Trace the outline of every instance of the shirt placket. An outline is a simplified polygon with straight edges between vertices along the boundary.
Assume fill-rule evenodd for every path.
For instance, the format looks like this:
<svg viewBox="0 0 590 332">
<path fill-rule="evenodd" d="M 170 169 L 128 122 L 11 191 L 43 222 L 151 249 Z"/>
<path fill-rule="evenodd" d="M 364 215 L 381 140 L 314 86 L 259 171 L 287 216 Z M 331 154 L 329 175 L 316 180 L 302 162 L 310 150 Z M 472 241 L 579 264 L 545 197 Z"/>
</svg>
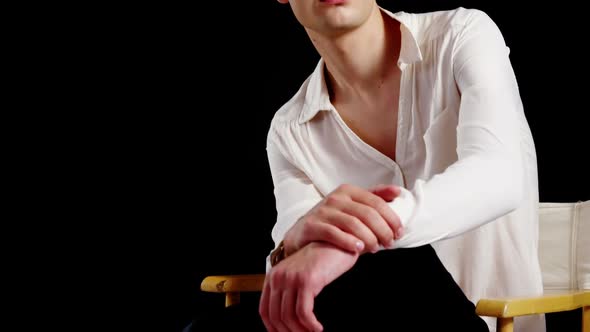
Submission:
<svg viewBox="0 0 590 332">
<path fill-rule="evenodd" d="M 411 97 L 409 93 L 410 89 L 409 90 L 410 76 L 410 71 L 407 64 L 403 63 L 399 65 L 401 71 L 398 110 L 398 118 L 396 140 L 396 162 L 394 163 L 396 171 L 402 180 L 404 188 L 407 186 L 407 180 L 404 172 L 402 168 L 404 164 L 407 146 L 408 122 L 407 121 L 411 105 L 410 103 Z"/>
</svg>

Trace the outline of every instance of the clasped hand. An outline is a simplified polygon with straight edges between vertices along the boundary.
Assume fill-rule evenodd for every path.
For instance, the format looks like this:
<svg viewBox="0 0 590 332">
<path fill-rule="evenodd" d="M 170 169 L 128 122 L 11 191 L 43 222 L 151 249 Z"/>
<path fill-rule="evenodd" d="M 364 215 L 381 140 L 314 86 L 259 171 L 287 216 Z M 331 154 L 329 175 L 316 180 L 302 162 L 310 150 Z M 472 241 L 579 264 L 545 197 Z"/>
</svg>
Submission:
<svg viewBox="0 0 590 332">
<path fill-rule="evenodd" d="M 380 245 L 391 249 L 397 239 L 403 235 L 400 219 L 387 204 L 400 194 L 400 189 L 392 185 L 380 185 L 368 190 L 350 185 L 342 185 L 328 195 L 298 221 L 285 235 L 284 242 L 286 258 L 271 269 L 265 279 L 259 309 L 261 317 L 268 331 L 322 331 L 323 327 L 313 312 L 314 300 L 323 288 L 354 266 L 360 254 L 377 251 Z"/>
</svg>

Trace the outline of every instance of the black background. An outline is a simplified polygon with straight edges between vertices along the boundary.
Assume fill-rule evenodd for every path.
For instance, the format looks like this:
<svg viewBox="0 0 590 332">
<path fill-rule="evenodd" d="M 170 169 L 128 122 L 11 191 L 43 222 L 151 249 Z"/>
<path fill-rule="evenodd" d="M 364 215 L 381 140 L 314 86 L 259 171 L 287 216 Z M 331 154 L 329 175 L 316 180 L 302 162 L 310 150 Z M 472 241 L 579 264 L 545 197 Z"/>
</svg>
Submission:
<svg viewBox="0 0 590 332">
<path fill-rule="evenodd" d="M 131 318 L 138 324 L 157 326 L 160 331 L 178 331 L 198 312 L 207 305 L 223 305 L 222 295 L 200 293 L 198 284 L 208 274 L 263 273 L 265 257 L 273 245 L 270 234 L 276 216 L 273 191 L 265 150 L 266 135 L 274 112 L 294 94 L 316 65 L 318 56 L 288 7 L 272 0 L 254 1 L 211 1 L 206 4 L 144 4 L 120 14 L 124 25 L 103 55 L 116 63 L 116 73 L 104 88 L 105 95 L 122 97 L 109 102 L 120 111 L 109 113 L 109 125 L 103 132 L 112 149 L 103 152 L 108 158 L 101 167 L 116 180 L 104 208 L 121 208 L 114 223 L 114 241 L 126 247 L 120 263 L 109 276 L 128 288 L 134 302 L 144 304 Z M 586 42 L 584 21 L 579 18 L 582 6 L 560 2 L 559 7 L 537 5 L 516 8 L 513 1 L 414 1 L 379 1 L 385 9 L 418 12 L 466 7 L 485 10 L 499 26 L 511 51 L 511 58 L 518 80 L 525 109 L 537 146 L 541 201 L 565 202 L 590 199 L 585 155 L 589 141 L 584 116 L 586 112 L 588 61 L 582 48 Z M 123 277 L 116 272 L 119 267 L 135 269 L 133 276 Z M 129 313 L 120 312 L 128 317 L 135 304 L 129 304 Z"/>
</svg>

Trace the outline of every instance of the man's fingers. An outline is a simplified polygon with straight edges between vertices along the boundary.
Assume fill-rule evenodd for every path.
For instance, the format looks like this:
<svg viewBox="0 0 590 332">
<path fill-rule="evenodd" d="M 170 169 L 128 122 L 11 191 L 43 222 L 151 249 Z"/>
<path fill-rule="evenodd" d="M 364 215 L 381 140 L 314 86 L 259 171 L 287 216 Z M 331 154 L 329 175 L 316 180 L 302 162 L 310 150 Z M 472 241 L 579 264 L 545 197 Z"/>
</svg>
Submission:
<svg viewBox="0 0 590 332">
<path fill-rule="evenodd" d="M 379 213 L 384 219 L 388 223 L 389 227 L 393 230 L 395 240 L 399 239 L 402 235 L 402 226 L 401 221 L 398 215 L 387 205 L 379 206 L 376 208 Z M 387 244 L 384 245 L 387 246 Z"/>
<path fill-rule="evenodd" d="M 353 200 L 371 207 L 378 211 L 382 218 L 386 221 L 393 233 L 396 240 L 400 238 L 402 234 L 401 229 L 402 225 L 400 220 L 396 213 L 388 206 L 385 199 L 374 193 L 377 192 L 393 197 L 392 200 L 401 194 L 401 190 L 399 187 L 391 185 L 378 185 L 371 190 L 373 190 L 372 194 L 363 193 L 357 193 L 351 196 Z M 386 247 L 390 246 L 394 243 L 380 242 Z"/>
<path fill-rule="evenodd" d="M 272 287 L 271 288 L 269 299 L 269 312 L 270 324 L 275 330 L 282 331 L 288 331 L 281 318 L 281 310 L 283 290 Z"/>
<path fill-rule="evenodd" d="M 270 300 L 269 295 L 271 290 L 270 289 L 269 277 L 267 276 L 264 283 L 263 290 L 260 300 L 259 307 L 259 313 L 266 328 L 270 332 L 275 332 L 275 330 L 270 323 L 269 312 Z"/>
<path fill-rule="evenodd" d="M 393 201 L 396 197 L 400 195 L 401 191 L 401 190 L 398 186 L 392 185 L 385 185 L 381 184 L 369 189 L 370 192 L 380 197 L 387 202 L 389 202 Z"/>
<path fill-rule="evenodd" d="M 313 312 L 314 302 L 314 297 L 312 293 L 309 289 L 305 288 L 301 288 L 298 292 L 297 297 L 296 310 L 296 314 L 300 321 L 302 325 L 306 327 L 310 331 L 323 331 L 323 327 L 316 317 Z"/>
<path fill-rule="evenodd" d="M 297 296 L 297 287 L 292 287 L 285 290 L 282 297 L 281 316 L 282 322 L 288 327 L 289 331 L 296 332 L 306 332 L 307 329 L 303 326 L 301 324 L 295 312 Z"/>
<path fill-rule="evenodd" d="M 378 240 L 383 246 L 389 246 L 394 239 L 395 235 L 394 230 L 382 214 L 382 212 L 370 206 L 355 201 L 351 201 L 343 207 L 342 212 L 348 214 L 357 218 L 361 221 L 371 230 Z M 391 210 L 388 206 L 380 208 L 384 210 L 388 209 Z"/>
<path fill-rule="evenodd" d="M 354 216 L 344 211 L 347 207 L 344 205 L 339 209 L 335 209 L 327 218 L 331 224 L 335 226 L 344 232 L 352 235 L 360 240 L 364 245 L 364 250 L 370 251 L 374 251 L 378 249 L 379 240 L 372 230 L 362 221 Z"/>
<path fill-rule="evenodd" d="M 395 240 L 399 239 L 403 234 L 403 228 L 401 222 L 398 215 L 392 210 L 388 207 L 378 207 L 379 212 L 383 215 L 385 219 L 394 231 L 395 235 Z M 391 202 L 401 194 L 401 190 L 400 187 L 393 185 L 379 185 L 374 188 L 373 193 L 381 198 L 387 202 Z"/>
<path fill-rule="evenodd" d="M 314 231 L 314 235 L 318 238 L 313 240 L 319 240 L 324 241 L 330 243 L 335 246 L 347 251 L 355 253 L 362 253 L 365 247 L 364 242 L 355 236 L 347 232 L 346 232 L 334 225 L 325 223 L 318 223 L 315 227 Z"/>
</svg>

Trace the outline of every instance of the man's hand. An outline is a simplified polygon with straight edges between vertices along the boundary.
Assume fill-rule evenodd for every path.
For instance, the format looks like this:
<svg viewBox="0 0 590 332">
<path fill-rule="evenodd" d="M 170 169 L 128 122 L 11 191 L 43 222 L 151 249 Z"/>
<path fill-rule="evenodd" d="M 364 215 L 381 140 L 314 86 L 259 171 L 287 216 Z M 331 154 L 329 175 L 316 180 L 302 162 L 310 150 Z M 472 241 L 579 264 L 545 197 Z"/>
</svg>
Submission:
<svg viewBox="0 0 590 332">
<path fill-rule="evenodd" d="M 392 185 L 380 185 L 370 189 L 365 189 L 351 185 L 342 185 L 328 195 L 305 215 L 297 221 L 286 234 L 284 240 L 285 252 L 288 256 L 312 242 L 319 241 L 330 243 L 340 248 L 354 253 L 371 252 L 376 252 L 380 244 L 387 248 L 391 247 L 402 234 L 400 219 L 386 203 L 396 198 L 400 193 L 400 189 Z"/>
<path fill-rule="evenodd" d="M 350 269 L 357 261 L 359 254 L 345 251 L 327 243 L 313 242 L 282 261 L 271 269 L 265 279 L 259 307 L 259 312 L 268 331 L 289 332 L 322 331 L 323 327 L 313 312 L 314 300 L 323 288 Z"/>
</svg>

